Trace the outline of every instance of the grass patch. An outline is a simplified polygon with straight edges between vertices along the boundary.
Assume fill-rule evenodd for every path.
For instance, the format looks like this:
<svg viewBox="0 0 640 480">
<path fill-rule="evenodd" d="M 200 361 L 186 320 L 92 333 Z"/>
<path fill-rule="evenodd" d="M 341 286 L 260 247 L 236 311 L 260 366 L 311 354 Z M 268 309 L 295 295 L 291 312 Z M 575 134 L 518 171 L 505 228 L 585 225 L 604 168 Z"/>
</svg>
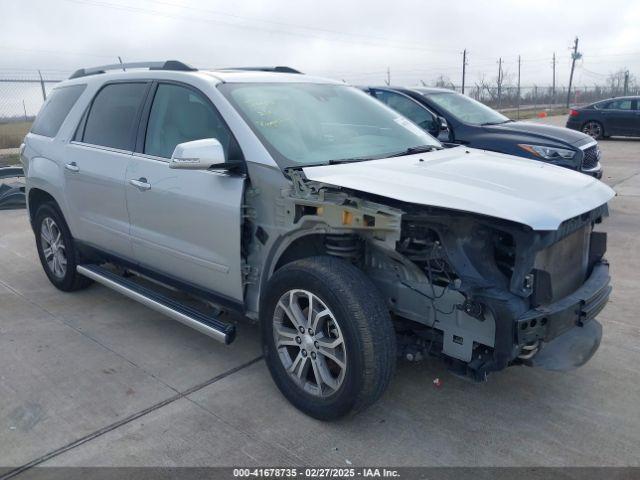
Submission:
<svg viewBox="0 0 640 480">
<path fill-rule="evenodd" d="M 20 158 L 19 154 L 6 154 L 8 155 L 4 155 L 0 156 L 0 167 L 11 166 L 16 165 L 20 165 Z"/>
<path fill-rule="evenodd" d="M 0 149 L 14 148 L 18 148 L 31 127 L 32 122 L 14 122 L 10 123 L 4 123 L 0 124 Z"/>
</svg>

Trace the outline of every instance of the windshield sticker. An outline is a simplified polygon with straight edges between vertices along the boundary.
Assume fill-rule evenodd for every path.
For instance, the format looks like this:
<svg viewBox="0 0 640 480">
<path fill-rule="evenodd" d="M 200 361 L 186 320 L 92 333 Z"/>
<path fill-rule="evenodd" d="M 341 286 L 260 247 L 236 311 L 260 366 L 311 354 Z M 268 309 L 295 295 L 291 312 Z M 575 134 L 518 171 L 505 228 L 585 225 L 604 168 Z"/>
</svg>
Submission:
<svg viewBox="0 0 640 480">
<path fill-rule="evenodd" d="M 418 126 L 414 124 L 410 121 L 403 117 L 398 117 L 394 119 L 394 121 L 401 126 L 415 134 L 420 136 L 424 136 L 425 132 Z"/>
</svg>

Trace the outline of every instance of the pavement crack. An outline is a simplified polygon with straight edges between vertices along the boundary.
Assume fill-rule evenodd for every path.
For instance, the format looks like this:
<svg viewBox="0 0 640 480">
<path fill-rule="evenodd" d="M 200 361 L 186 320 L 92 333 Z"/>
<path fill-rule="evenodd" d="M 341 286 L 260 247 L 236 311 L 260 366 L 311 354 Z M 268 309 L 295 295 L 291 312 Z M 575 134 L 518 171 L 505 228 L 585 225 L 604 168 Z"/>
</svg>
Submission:
<svg viewBox="0 0 640 480">
<path fill-rule="evenodd" d="M 613 188 L 629 180 L 638 175 L 640 175 L 640 172 L 635 172 L 615 182 L 612 182 L 610 186 Z M 627 195 L 623 195 L 621 196 L 625 196 Z"/>
<path fill-rule="evenodd" d="M 99 437 L 117 429 L 176 401 L 184 398 L 190 401 L 187 396 L 205 388 L 262 360 L 262 355 L 228 370 L 208 380 L 189 388 L 170 397 L 133 414 L 84 436 L 66 445 L 47 453 L 0 476 L 0 480 L 7 480 L 16 476 L 38 465 Z"/>
</svg>

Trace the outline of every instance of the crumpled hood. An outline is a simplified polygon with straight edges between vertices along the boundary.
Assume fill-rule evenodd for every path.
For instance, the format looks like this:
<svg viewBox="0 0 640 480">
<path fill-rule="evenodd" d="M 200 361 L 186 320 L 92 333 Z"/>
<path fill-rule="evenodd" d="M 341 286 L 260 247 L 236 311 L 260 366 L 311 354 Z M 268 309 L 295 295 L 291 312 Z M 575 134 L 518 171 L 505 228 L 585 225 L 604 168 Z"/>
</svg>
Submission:
<svg viewBox="0 0 640 480">
<path fill-rule="evenodd" d="M 585 143 L 594 139 L 581 132 L 565 128 L 549 125 L 537 123 L 521 121 L 515 121 L 488 127 L 491 130 L 503 134 L 513 134 L 520 135 L 525 134 L 537 139 L 544 144 L 544 140 L 553 140 L 573 145 Z"/>
<path fill-rule="evenodd" d="M 614 196 L 615 192 L 603 183 L 589 176 L 549 164 L 498 153 L 462 147 L 458 147 L 432 152 L 385 159 L 327 166 L 303 167 L 304 173 L 309 180 L 383 196 L 405 202 L 475 213 L 512 221 L 527 225 L 536 230 L 556 230 L 562 222 L 602 205 Z"/>
</svg>

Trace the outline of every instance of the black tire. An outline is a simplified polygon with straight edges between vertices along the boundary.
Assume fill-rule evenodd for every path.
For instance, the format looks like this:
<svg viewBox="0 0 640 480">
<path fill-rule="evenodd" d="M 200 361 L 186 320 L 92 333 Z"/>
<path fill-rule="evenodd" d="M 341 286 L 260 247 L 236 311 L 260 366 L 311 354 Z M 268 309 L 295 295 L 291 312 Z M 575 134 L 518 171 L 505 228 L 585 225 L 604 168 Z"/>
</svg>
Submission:
<svg viewBox="0 0 640 480">
<path fill-rule="evenodd" d="M 36 244 L 39 257 L 44 270 L 51 283 L 60 290 L 68 292 L 83 289 L 90 285 L 92 281 L 76 272 L 76 267 L 78 263 L 78 254 L 75 248 L 74 241 L 64 218 L 54 202 L 46 202 L 39 206 L 36 211 L 34 218 L 34 228 L 36 240 Z M 66 262 L 63 274 L 56 272 L 54 268 L 50 266 L 44 252 L 43 237 L 43 229 L 46 230 L 45 221 L 53 220 L 55 227 L 55 232 L 60 234 L 60 241 L 57 243 L 62 245 Z M 53 256 L 49 254 L 49 259 Z"/>
<path fill-rule="evenodd" d="M 361 411 L 375 402 L 385 391 L 395 371 L 396 357 L 396 339 L 388 309 L 373 283 L 355 266 L 333 257 L 320 256 L 294 261 L 279 269 L 270 280 L 262 297 L 260 314 L 264 355 L 273 379 L 282 393 L 296 408 L 317 419 L 326 420 L 336 419 L 349 413 Z M 274 317 L 278 303 L 285 294 L 298 289 L 310 292 L 331 311 L 330 321 L 335 330 L 335 323 L 344 341 L 345 369 L 339 388 L 326 396 L 310 393 L 301 387 L 287 371 L 281 357 L 283 348 L 294 348 L 297 346 L 276 348 Z M 316 378 L 316 363 L 312 369 L 311 378 Z M 323 354 L 318 350 L 317 363 Z M 303 353 L 300 345 L 299 353 Z"/>
<path fill-rule="evenodd" d="M 594 120 L 589 120 L 584 123 L 581 128 L 581 131 L 597 140 L 605 138 L 605 132 L 603 124 L 601 122 Z"/>
</svg>

